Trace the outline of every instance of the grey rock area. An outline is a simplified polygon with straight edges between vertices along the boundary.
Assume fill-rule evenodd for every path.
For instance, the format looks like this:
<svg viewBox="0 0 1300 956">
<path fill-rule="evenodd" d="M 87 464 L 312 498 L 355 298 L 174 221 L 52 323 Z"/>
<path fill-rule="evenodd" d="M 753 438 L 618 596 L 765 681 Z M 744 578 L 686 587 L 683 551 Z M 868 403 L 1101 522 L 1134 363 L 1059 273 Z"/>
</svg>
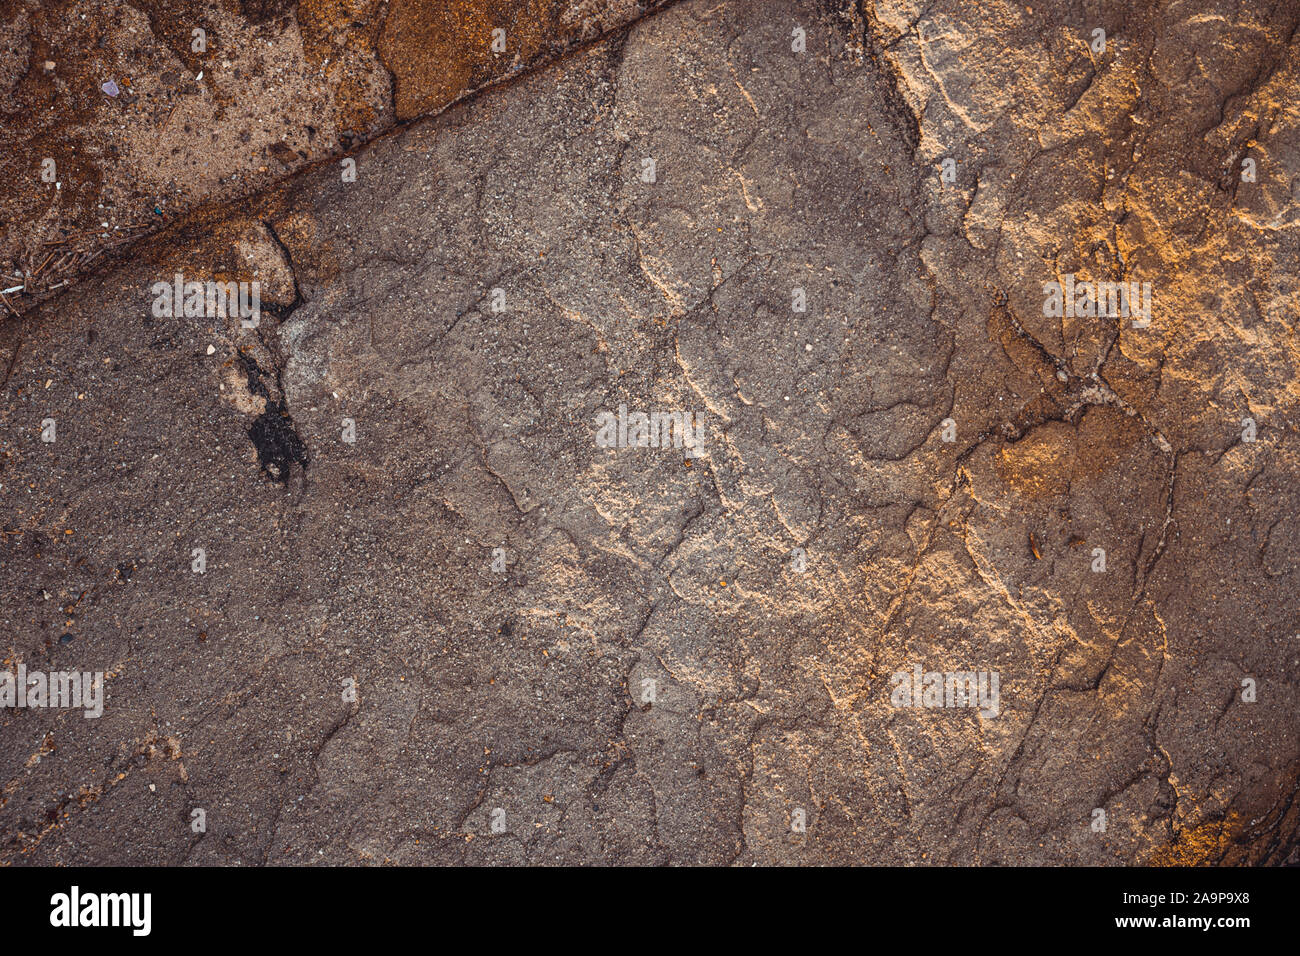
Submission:
<svg viewBox="0 0 1300 956">
<path fill-rule="evenodd" d="M 234 209 L 209 209 L 140 247 L 133 260 L 4 327 L 0 427 L 0 650 L 9 669 L 105 672 L 103 717 L 56 709 L 0 709 L 0 864 L 1278 864 L 1296 860 L 1300 775 L 1300 454 L 1297 449 L 1300 144 L 1300 9 L 1293 3 L 883 3 L 683 1 L 594 46 L 373 143 L 358 155 L 356 183 L 328 163 Z M 261 282 L 264 313 L 256 329 L 232 319 L 154 317 L 150 287 L 175 275 Z M 1044 284 L 1067 277 L 1152 284 L 1150 327 L 1117 316 L 1044 317 Z M 700 449 L 598 447 L 597 415 L 689 409 L 704 426 Z M 893 674 L 915 670 L 998 674 L 997 709 L 896 706 Z"/>
</svg>

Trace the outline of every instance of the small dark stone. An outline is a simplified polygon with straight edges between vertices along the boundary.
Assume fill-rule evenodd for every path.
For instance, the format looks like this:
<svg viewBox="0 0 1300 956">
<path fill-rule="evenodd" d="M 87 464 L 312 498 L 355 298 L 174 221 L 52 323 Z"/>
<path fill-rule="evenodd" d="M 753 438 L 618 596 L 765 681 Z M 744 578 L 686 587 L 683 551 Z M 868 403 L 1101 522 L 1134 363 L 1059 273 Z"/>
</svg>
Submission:
<svg viewBox="0 0 1300 956">
<path fill-rule="evenodd" d="M 267 148 L 268 153 L 274 158 L 283 164 L 288 165 L 292 165 L 299 159 L 298 154 L 293 151 L 288 145 L 282 142 L 277 142 L 269 145 Z"/>
</svg>

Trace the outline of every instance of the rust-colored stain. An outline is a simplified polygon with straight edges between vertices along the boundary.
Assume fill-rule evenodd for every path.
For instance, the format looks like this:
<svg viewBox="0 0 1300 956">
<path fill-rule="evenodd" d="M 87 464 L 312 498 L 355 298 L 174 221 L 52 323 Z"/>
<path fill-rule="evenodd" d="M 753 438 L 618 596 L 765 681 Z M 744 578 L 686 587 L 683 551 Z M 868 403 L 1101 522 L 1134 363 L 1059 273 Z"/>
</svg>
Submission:
<svg viewBox="0 0 1300 956">
<path fill-rule="evenodd" d="M 390 6 L 379 45 L 381 57 L 395 78 L 395 111 L 398 119 L 407 119 L 439 110 L 465 94 L 500 79 L 631 20 L 642 13 L 641 5 L 620 0 L 568 3 L 551 0 L 463 0 L 447 3 L 430 3 L 425 0 L 394 0 Z"/>
<path fill-rule="evenodd" d="M 1224 820 L 1210 821 L 1196 827 L 1179 830 L 1173 842 L 1155 851 L 1149 862 L 1155 866 L 1201 866 L 1217 864 L 1232 846 L 1234 836 L 1240 829 L 1239 815 L 1231 811 Z"/>
<path fill-rule="evenodd" d="M 381 117 L 367 78 L 343 67 L 343 63 L 378 61 L 378 46 L 383 0 L 298 0 L 297 19 L 301 31 L 304 54 L 311 65 L 324 73 L 329 81 L 339 128 L 362 131 L 374 128 Z"/>
</svg>

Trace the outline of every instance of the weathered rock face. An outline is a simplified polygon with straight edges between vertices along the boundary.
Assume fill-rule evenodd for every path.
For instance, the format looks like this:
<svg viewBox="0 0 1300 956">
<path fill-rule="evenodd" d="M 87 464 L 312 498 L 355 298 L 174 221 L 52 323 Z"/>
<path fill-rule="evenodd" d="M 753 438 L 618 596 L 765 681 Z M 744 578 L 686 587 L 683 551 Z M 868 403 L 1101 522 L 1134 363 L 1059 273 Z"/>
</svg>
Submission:
<svg viewBox="0 0 1300 956">
<path fill-rule="evenodd" d="M 10 668 L 105 672 L 103 717 L 42 708 L 0 711 L 0 858 L 6 862 L 1279 863 L 1295 854 L 1300 773 L 1295 264 L 1300 10 L 1129 6 L 1096 23 L 1076 19 L 1072 5 L 747 3 L 686 0 L 605 41 L 363 149 L 353 183 L 324 166 L 244 205 L 182 222 L 127 263 L 6 327 L 0 620 Z M 183 279 L 261 283 L 262 319 L 155 316 L 153 284 Z M 691 447 L 602 447 L 598 423 L 623 410 L 695 414 L 703 437 Z M 1091 315 L 1082 293 L 1052 310 L 1051 283 L 1138 283 L 1138 315 Z M 926 706 L 929 672 L 981 674 L 982 706 Z"/>
<path fill-rule="evenodd" d="M 403 120 L 436 113 L 459 98 L 625 25 L 655 6 L 621 0 L 588 0 L 575 4 L 477 0 L 217 0 L 202 5 L 183 0 L 14 0 L 0 7 L 0 120 L 7 146 L 0 156 L 0 288 L 23 287 L 23 307 L 119 256 L 130 242 L 204 203 L 230 202 L 272 185 L 288 172 L 340 156 Z"/>
<path fill-rule="evenodd" d="M 378 46 L 385 63 L 394 76 L 394 109 L 399 119 L 411 119 L 437 111 L 462 96 L 633 21 L 646 12 L 665 6 L 666 0 L 464 0 L 432 4 L 422 0 L 390 0 Z"/>
</svg>

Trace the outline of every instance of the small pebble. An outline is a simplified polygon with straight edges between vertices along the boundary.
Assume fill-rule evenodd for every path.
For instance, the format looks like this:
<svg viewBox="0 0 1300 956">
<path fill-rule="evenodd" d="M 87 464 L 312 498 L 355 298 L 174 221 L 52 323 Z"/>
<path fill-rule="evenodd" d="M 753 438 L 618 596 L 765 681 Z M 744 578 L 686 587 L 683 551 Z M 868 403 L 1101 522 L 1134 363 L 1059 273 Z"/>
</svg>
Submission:
<svg viewBox="0 0 1300 956">
<path fill-rule="evenodd" d="M 109 80 L 101 86 L 102 91 L 110 97 L 114 97 L 118 96 L 120 91 L 118 86 L 113 80 Z"/>
</svg>

